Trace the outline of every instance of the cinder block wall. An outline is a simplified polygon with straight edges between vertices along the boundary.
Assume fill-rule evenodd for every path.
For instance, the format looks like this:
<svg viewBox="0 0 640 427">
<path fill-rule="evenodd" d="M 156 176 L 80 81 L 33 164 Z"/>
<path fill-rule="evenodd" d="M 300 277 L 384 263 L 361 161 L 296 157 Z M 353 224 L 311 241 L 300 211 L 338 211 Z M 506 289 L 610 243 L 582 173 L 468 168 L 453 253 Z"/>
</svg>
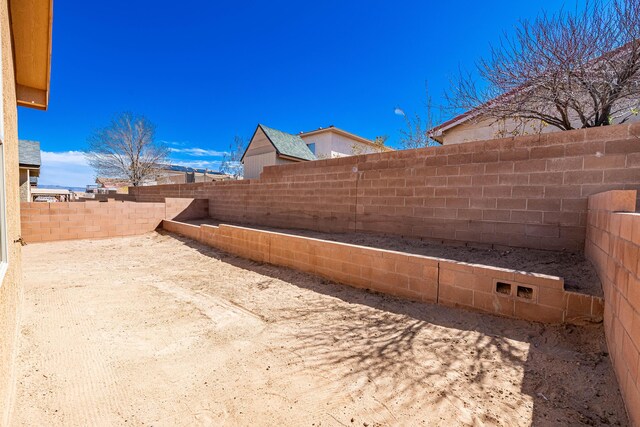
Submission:
<svg viewBox="0 0 640 427">
<path fill-rule="evenodd" d="M 584 246 L 588 195 L 612 189 L 640 189 L 640 123 L 477 142 L 267 167 L 259 180 L 141 187 L 130 190 L 139 201 L 153 201 L 163 197 L 209 198 L 209 215 L 219 220 L 278 227 L 288 227 L 337 232 L 354 231 L 393 234 L 445 240 L 457 240 L 536 248 L 581 251 Z"/>
<path fill-rule="evenodd" d="M 172 219 L 185 220 L 207 216 L 208 212 L 208 201 L 182 198 L 178 199 L 169 198 L 165 201 L 148 203 L 110 200 L 105 202 L 86 201 L 82 202 L 42 203 L 23 203 L 21 212 L 22 230 L 22 237 L 28 243 L 63 240 L 112 237 L 142 234 L 156 229 L 163 219 Z"/>
<path fill-rule="evenodd" d="M 635 213 L 636 201 L 636 191 L 610 191 L 589 197 L 588 223 L 585 253 L 594 264 L 602 282 L 605 299 L 604 320 L 605 333 L 609 351 L 620 387 L 632 424 L 640 426 L 640 235 L 640 213 Z"/>
<path fill-rule="evenodd" d="M 166 220 L 162 224 L 165 230 L 179 234 L 236 255 L 253 260 L 291 268 L 320 276 L 351 286 L 368 289 L 414 300 L 470 309 L 510 317 L 550 323 L 581 323 L 587 321 L 598 322 L 602 320 L 603 299 L 593 296 L 564 291 L 563 279 L 556 277 L 405 253 L 248 228 L 222 224 L 218 227 L 206 225 L 199 226 Z"/>
</svg>

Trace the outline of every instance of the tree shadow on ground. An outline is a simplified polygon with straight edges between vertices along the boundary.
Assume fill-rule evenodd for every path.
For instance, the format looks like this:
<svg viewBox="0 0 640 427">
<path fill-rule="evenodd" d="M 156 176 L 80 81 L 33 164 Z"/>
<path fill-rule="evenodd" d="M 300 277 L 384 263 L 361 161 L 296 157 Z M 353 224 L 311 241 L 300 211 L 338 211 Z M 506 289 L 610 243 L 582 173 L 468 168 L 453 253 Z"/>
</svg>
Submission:
<svg viewBox="0 0 640 427">
<path fill-rule="evenodd" d="M 353 396 L 370 396 L 379 404 L 380 411 L 371 417 L 384 424 L 397 422 L 399 414 L 419 414 L 429 407 L 430 418 L 470 425 L 483 424 L 532 425 L 625 425 L 627 421 L 615 378 L 605 349 L 602 325 L 576 326 L 552 326 L 476 313 L 429 304 L 413 302 L 342 285 L 290 269 L 256 262 L 233 256 L 183 237 L 165 233 L 205 255 L 265 277 L 252 285 L 256 292 L 273 292 L 273 297 L 278 298 L 278 281 L 314 292 L 301 294 L 296 298 L 281 298 L 276 305 L 278 310 L 270 315 L 270 322 L 289 324 L 295 348 L 281 349 L 294 354 L 298 362 L 284 368 L 283 375 L 312 370 L 321 376 L 320 388 Z M 335 390 L 335 378 L 341 378 L 340 384 L 352 384 L 353 390 Z M 300 398 L 315 399 L 312 395 Z"/>
</svg>

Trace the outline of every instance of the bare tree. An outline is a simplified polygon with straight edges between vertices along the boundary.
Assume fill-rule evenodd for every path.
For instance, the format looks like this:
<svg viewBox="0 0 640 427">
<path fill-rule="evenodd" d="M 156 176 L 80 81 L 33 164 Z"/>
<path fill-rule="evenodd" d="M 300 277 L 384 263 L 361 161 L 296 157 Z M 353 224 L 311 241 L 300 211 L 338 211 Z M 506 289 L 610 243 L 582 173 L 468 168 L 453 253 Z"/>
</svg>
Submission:
<svg viewBox="0 0 640 427">
<path fill-rule="evenodd" d="M 427 82 L 425 85 L 425 97 L 423 101 L 423 112 L 419 113 L 417 112 L 412 115 L 408 115 L 397 107 L 396 114 L 403 115 L 405 122 L 405 129 L 400 130 L 400 144 L 403 149 L 410 149 L 421 148 L 429 146 L 440 145 L 440 143 L 431 138 L 428 131 L 436 125 L 440 119 L 440 115 L 436 113 L 437 108 L 433 104 L 429 91 Z"/>
<path fill-rule="evenodd" d="M 389 136 L 387 135 L 380 135 L 375 137 L 373 142 L 380 147 L 386 147 L 386 143 L 389 138 Z"/>
<path fill-rule="evenodd" d="M 164 146 L 154 141 L 155 126 L 145 117 L 126 112 L 118 115 L 114 118 L 109 126 L 95 131 L 89 138 L 89 148 L 86 154 L 86 158 L 97 174 L 111 178 L 117 178 L 129 180 L 133 186 L 140 186 L 146 179 L 155 175 L 159 166 L 167 161 L 168 149 Z"/>
<path fill-rule="evenodd" d="M 240 179 L 243 175 L 243 167 L 241 160 L 247 145 L 244 138 L 236 135 L 233 142 L 230 146 L 228 151 L 223 156 L 220 168 L 221 172 L 229 175 L 235 179 Z"/>
<path fill-rule="evenodd" d="M 387 150 L 386 143 L 389 137 L 388 135 L 382 135 L 374 137 L 373 144 L 376 146 L 369 148 L 363 144 L 355 142 L 351 144 L 351 149 L 352 155 L 358 155 L 370 153 L 370 150 L 374 150 L 374 152 L 382 152 Z"/>
<path fill-rule="evenodd" d="M 554 15 L 543 14 L 531 22 L 521 22 L 512 36 L 504 35 L 498 45 L 492 47 L 489 57 L 477 63 L 478 81 L 469 73 L 461 73 L 447 97 L 451 105 L 458 110 L 468 111 L 479 119 L 486 118 L 495 121 L 511 121 L 514 132 L 524 133 L 526 127 L 539 130 L 548 125 L 563 130 L 593 127 L 625 122 L 633 115 L 637 115 L 640 97 L 640 0 L 592 0 L 583 9 L 572 12 L 562 11 Z"/>
</svg>

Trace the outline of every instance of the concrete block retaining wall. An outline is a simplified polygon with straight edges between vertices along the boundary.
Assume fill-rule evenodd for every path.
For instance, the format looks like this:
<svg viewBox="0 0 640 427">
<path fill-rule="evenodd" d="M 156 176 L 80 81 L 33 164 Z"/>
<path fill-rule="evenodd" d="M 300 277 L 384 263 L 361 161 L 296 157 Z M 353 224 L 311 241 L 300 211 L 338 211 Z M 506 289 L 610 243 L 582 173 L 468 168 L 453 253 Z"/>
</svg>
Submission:
<svg viewBox="0 0 640 427">
<path fill-rule="evenodd" d="M 640 213 L 636 213 L 636 191 L 611 191 L 589 197 L 588 225 L 585 251 L 586 255 L 594 264 L 602 282 L 605 299 L 604 316 L 604 327 L 609 351 L 620 387 L 632 424 L 640 426 L 640 231 Z"/>
<path fill-rule="evenodd" d="M 564 291 L 564 284 L 561 278 L 423 256 L 322 240 L 293 235 L 226 225 L 215 226 L 205 225 L 200 226 L 165 220 L 162 225 L 165 230 L 185 236 L 205 244 L 248 259 L 291 268 L 323 277 L 348 285 L 420 301 L 466 308 L 509 317 L 552 323 L 571 323 L 602 320 L 603 300 L 597 297 Z"/>
</svg>

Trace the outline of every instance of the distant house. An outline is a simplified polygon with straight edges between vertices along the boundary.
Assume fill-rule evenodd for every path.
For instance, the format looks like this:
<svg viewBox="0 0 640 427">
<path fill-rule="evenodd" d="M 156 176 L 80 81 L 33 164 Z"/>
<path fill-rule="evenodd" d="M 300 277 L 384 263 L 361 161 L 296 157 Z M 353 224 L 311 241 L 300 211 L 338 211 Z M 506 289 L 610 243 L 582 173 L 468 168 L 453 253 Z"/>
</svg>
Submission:
<svg viewBox="0 0 640 427">
<path fill-rule="evenodd" d="M 377 144 L 373 141 L 338 128 L 333 125 L 328 127 L 306 132 L 301 132 L 299 135 L 319 160 L 320 159 L 343 157 L 365 154 L 371 154 L 386 151 L 394 151 L 391 148 Z"/>
<path fill-rule="evenodd" d="M 200 169 L 176 165 L 163 165 L 158 167 L 157 172 L 142 183 L 142 186 L 146 186 L 170 184 L 180 184 L 202 182 L 208 182 L 226 180 L 231 178 L 222 172 L 205 169 Z M 128 187 L 132 186 L 131 182 L 123 179 L 103 177 L 97 177 L 94 185 L 87 185 L 85 192 L 95 194 L 111 194 L 115 193 L 124 194 L 128 194 Z"/>
<path fill-rule="evenodd" d="M 37 141 L 19 140 L 18 146 L 19 168 L 19 178 L 20 200 L 23 202 L 28 202 L 32 201 L 32 188 L 37 187 L 38 182 L 38 178 L 40 174 L 41 160 L 40 143 Z"/>
<path fill-rule="evenodd" d="M 392 149 L 377 144 L 367 139 L 332 126 L 298 134 L 291 134 L 259 124 L 256 129 L 241 159 L 244 167 L 244 179 L 253 179 L 259 177 L 264 167 L 269 166 L 297 162 L 375 153 L 383 151 L 388 151 Z"/>
<path fill-rule="evenodd" d="M 123 194 L 127 194 L 128 188 L 132 184 L 127 180 L 104 177 L 97 177 L 95 180 L 95 185 L 87 185 L 86 190 L 87 193 L 101 194 L 118 193 Z"/>
<path fill-rule="evenodd" d="M 225 180 L 229 179 L 229 176 L 219 171 L 215 171 L 207 169 L 195 168 L 188 167 L 177 165 L 163 165 L 159 170 L 155 177 L 148 182 L 143 184 L 144 185 L 182 184 L 185 183 L 208 182 Z"/>
<path fill-rule="evenodd" d="M 246 179 L 258 178 L 265 166 L 284 164 L 303 161 L 317 160 L 316 156 L 299 135 L 294 135 L 287 133 L 261 125 L 258 125 L 241 159 L 244 169 L 243 177 Z"/>
<path fill-rule="evenodd" d="M 31 193 L 31 197 L 33 202 L 62 202 L 69 201 L 73 200 L 74 195 L 68 189 L 56 188 L 33 188 Z"/>
</svg>

